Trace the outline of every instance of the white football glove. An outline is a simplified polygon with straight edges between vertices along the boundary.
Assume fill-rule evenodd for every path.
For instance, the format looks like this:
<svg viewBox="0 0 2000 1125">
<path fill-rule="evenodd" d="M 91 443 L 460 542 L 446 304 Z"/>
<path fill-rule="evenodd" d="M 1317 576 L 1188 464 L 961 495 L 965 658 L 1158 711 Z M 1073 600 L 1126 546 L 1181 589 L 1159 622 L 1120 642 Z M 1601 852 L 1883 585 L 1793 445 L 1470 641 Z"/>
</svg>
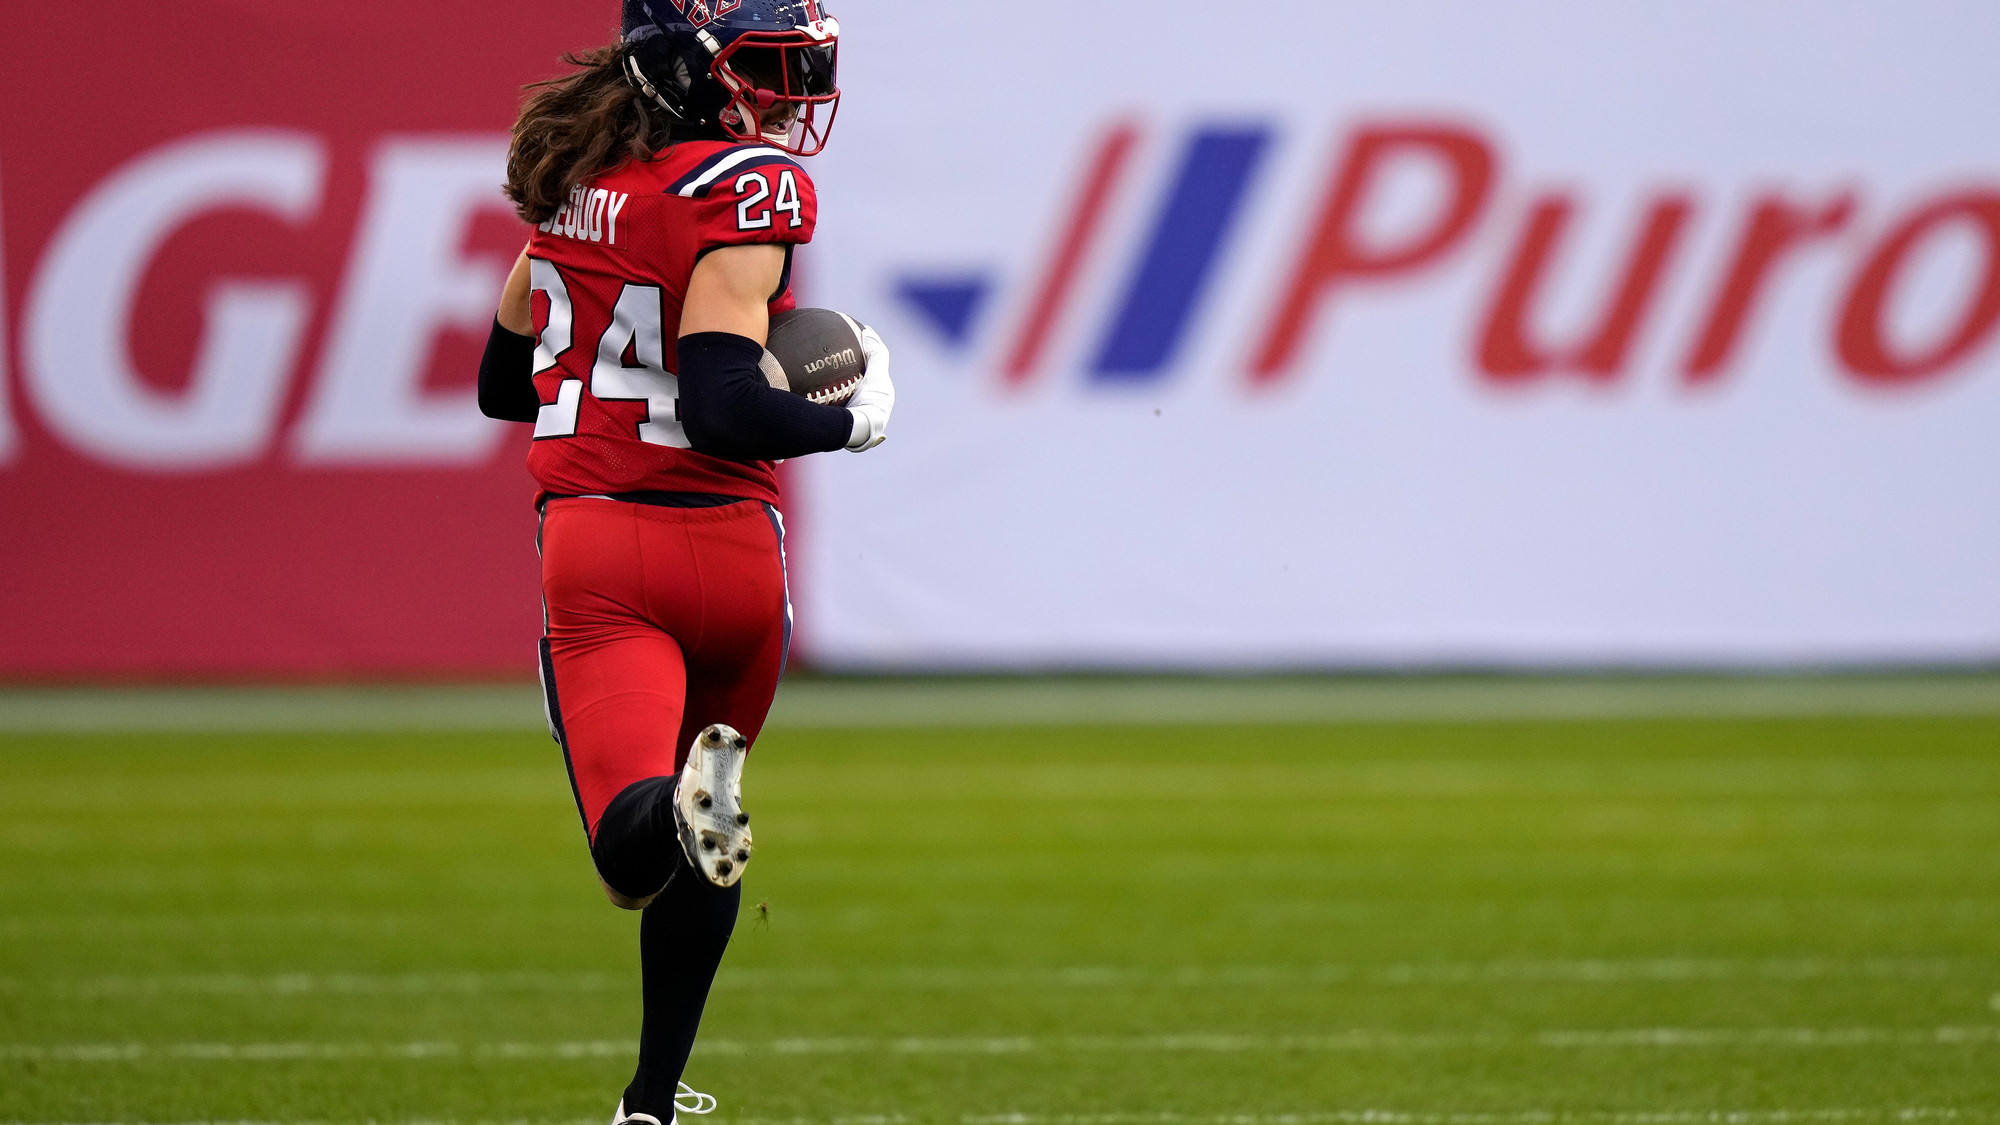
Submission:
<svg viewBox="0 0 2000 1125">
<path fill-rule="evenodd" d="M 886 438 L 886 427 L 895 402 L 896 392 L 890 377 L 890 353 L 873 327 L 863 326 L 859 335 L 865 361 L 864 374 L 848 403 L 848 409 L 854 417 L 851 435 L 844 448 L 855 452 L 865 451 L 878 445 Z"/>
</svg>

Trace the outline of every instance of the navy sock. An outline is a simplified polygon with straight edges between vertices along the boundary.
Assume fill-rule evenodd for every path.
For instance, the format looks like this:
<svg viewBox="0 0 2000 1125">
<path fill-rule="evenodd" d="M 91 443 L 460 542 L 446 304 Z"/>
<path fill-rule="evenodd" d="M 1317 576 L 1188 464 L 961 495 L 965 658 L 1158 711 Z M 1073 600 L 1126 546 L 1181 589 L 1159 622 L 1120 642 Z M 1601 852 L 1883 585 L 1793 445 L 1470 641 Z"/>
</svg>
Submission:
<svg viewBox="0 0 2000 1125">
<path fill-rule="evenodd" d="M 591 848 L 592 859 L 600 876 L 608 886 L 631 899 L 646 899 L 662 889 L 685 862 L 672 803 L 676 777 L 664 776 L 636 781 L 618 793 L 601 814 Z"/>
<path fill-rule="evenodd" d="M 662 835 L 658 846 L 670 850 L 674 861 L 672 876 L 656 899 L 641 913 L 640 946 L 643 977 L 643 1018 L 637 1071 L 624 1096 L 625 1111 L 648 1113 L 667 1123 L 674 1113 L 673 1100 L 695 1038 L 709 989 L 732 932 L 740 906 L 741 884 L 724 889 L 708 883 L 686 860 L 674 835 Z"/>
</svg>

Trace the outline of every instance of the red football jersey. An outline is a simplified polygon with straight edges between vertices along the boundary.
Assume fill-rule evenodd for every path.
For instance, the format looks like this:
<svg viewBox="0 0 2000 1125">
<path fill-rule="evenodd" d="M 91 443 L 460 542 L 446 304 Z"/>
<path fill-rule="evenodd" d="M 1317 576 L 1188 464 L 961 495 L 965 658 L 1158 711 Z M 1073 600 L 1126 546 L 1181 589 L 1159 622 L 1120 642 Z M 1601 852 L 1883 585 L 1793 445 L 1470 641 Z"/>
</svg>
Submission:
<svg viewBox="0 0 2000 1125">
<path fill-rule="evenodd" d="M 678 491 L 729 495 L 776 504 L 778 499 L 773 462 L 740 462 L 693 452 L 677 417 L 676 344 L 688 280 L 701 253 L 716 247 L 752 243 L 802 244 L 811 240 L 816 220 L 816 193 L 808 175 L 793 158 L 770 146 L 714 141 L 676 143 L 652 161 L 630 161 L 577 187 L 563 210 L 535 230 L 528 245 L 537 332 L 534 375 L 541 406 L 528 459 L 529 470 L 546 494 L 581 495 L 643 491 Z M 768 306 L 773 314 L 793 307 L 789 252 L 784 275 Z"/>
</svg>

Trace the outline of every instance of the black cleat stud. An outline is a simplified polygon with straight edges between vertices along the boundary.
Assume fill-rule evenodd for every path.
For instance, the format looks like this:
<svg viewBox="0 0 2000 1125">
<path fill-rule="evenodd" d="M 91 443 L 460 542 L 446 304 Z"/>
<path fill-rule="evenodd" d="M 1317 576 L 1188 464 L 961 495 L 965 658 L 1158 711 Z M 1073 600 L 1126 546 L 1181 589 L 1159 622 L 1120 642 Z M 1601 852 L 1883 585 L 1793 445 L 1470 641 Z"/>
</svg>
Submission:
<svg viewBox="0 0 2000 1125">
<path fill-rule="evenodd" d="M 738 862 L 747 862 L 750 853 L 746 850 L 739 850 L 735 857 Z"/>
<path fill-rule="evenodd" d="M 727 875 L 732 871 L 732 866 L 729 861 L 724 860 L 717 863 L 716 870 L 718 875 Z"/>
<path fill-rule="evenodd" d="M 716 847 L 715 842 L 711 839 L 703 838 L 701 847 L 706 851 L 713 851 Z"/>
<path fill-rule="evenodd" d="M 708 809 L 712 807 L 713 803 L 711 798 L 705 795 L 698 798 L 698 803 L 701 808 Z"/>
<path fill-rule="evenodd" d="M 750 818 L 748 814 L 739 812 L 737 815 L 736 820 L 739 826 L 747 826 Z"/>
</svg>

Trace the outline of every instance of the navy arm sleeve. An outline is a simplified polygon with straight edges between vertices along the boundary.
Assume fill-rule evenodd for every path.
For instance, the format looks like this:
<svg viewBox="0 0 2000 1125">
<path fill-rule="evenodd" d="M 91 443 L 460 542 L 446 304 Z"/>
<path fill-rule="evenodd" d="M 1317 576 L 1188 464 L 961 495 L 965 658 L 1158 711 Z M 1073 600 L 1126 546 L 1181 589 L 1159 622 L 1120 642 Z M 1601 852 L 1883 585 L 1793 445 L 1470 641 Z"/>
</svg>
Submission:
<svg viewBox="0 0 2000 1125">
<path fill-rule="evenodd" d="M 535 337 L 519 335 L 503 327 L 496 318 L 480 364 L 477 389 L 478 404 L 483 415 L 498 420 L 532 423 L 536 421 L 541 404 L 532 380 L 533 357 L 536 344 Z"/>
<path fill-rule="evenodd" d="M 852 435 L 853 417 L 847 409 L 817 404 L 769 385 L 758 366 L 764 349 L 753 340 L 733 333 L 705 332 L 682 337 L 678 342 L 679 418 L 692 448 L 697 452 L 737 460 L 775 460 L 843 448 Z"/>
</svg>

